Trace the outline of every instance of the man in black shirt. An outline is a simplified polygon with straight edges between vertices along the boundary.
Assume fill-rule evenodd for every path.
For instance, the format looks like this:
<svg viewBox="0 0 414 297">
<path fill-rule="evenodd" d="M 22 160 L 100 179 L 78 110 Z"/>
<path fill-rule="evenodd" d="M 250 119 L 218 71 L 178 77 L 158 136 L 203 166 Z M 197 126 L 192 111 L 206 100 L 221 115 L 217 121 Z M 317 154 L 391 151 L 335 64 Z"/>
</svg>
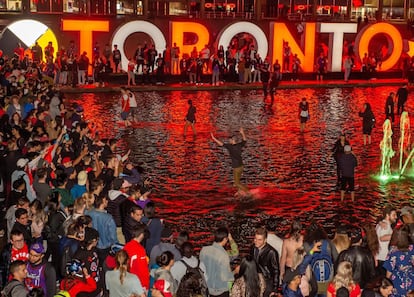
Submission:
<svg viewBox="0 0 414 297">
<path fill-rule="evenodd" d="M 234 136 L 231 137 L 228 143 L 225 144 L 216 138 L 214 136 L 212 132 L 211 135 L 212 138 L 218 145 L 226 148 L 229 152 L 232 161 L 232 165 L 234 178 L 234 184 L 238 190 L 237 194 L 241 195 L 249 193 L 249 189 L 244 185 L 240 181 L 243 171 L 242 150 L 246 143 L 246 136 L 242 127 L 239 131 L 242 136 L 242 141 L 237 143 L 236 141 L 236 137 Z"/>
</svg>

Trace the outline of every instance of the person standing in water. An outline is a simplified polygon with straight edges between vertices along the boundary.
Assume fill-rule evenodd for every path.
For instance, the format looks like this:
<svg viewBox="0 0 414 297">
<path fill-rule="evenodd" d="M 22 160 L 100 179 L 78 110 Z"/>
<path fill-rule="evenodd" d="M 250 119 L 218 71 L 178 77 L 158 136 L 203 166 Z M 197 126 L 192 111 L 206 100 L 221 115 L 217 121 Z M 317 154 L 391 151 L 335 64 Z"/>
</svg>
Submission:
<svg viewBox="0 0 414 297">
<path fill-rule="evenodd" d="M 229 140 L 229 143 L 224 143 L 216 138 L 211 132 L 212 139 L 220 146 L 226 148 L 229 152 L 232 163 L 233 172 L 234 184 L 238 191 L 235 195 L 245 195 L 249 193 L 249 189 L 240 182 L 243 171 L 242 149 L 246 144 L 246 138 L 245 133 L 242 127 L 239 131 L 242 137 L 242 142 L 236 142 L 236 136 L 232 136 Z"/>
<path fill-rule="evenodd" d="M 196 135 L 195 124 L 196 120 L 195 115 L 196 111 L 196 107 L 193 105 L 192 100 L 188 100 L 188 104 L 189 106 L 186 117 L 185 117 L 184 136 L 186 135 L 187 130 L 188 126 L 191 126 L 193 133 L 194 137 Z"/>
<path fill-rule="evenodd" d="M 332 150 L 334 159 L 336 163 L 337 167 L 337 188 L 340 188 L 341 182 L 341 172 L 339 164 L 339 159 L 342 154 L 344 154 L 344 148 L 345 146 L 350 144 L 348 140 L 346 139 L 346 135 L 343 131 L 335 143 L 333 148 Z"/>
<path fill-rule="evenodd" d="M 368 144 L 371 144 L 371 132 L 375 125 L 375 117 L 372 111 L 371 106 L 369 103 L 365 103 L 364 106 L 364 110 L 359 112 L 359 117 L 362 117 L 363 121 L 362 120 L 363 136 L 363 142 L 365 146 L 367 143 L 367 137 L 368 139 Z"/>
<path fill-rule="evenodd" d="M 309 103 L 307 102 L 305 96 L 299 104 L 299 111 L 300 127 L 300 131 L 303 132 L 304 132 L 306 124 L 310 117 L 309 112 Z"/>
</svg>

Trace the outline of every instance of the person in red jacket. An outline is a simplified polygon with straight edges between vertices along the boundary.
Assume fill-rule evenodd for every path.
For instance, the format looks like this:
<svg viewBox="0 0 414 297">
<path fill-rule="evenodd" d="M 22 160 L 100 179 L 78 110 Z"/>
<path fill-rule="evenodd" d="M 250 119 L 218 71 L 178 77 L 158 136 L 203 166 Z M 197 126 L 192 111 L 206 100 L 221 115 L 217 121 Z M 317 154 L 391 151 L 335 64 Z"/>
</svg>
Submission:
<svg viewBox="0 0 414 297">
<path fill-rule="evenodd" d="M 88 274 L 88 270 L 84 267 L 82 267 L 82 263 L 78 260 L 75 259 L 68 263 L 66 267 L 67 276 L 61 281 L 60 288 L 61 290 L 68 291 L 71 297 L 76 297 L 78 293 L 83 292 L 92 292 L 97 289 L 97 285 L 95 279 Z"/>
<path fill-rule="evenodd" d="M 129 266 L 129 272 L 135 274 L 139 279 L 142 285 L 147 292 L 150 288 L 149 287 L 150 278 L 148 262 L 149 263 L 145 250 L 145 249 L 141 244 L 142 240 L 145 238 L 147 231 L 145 224 L 139 224 L 133 228 L 132 233 L 132 238 L 129 242 L 125 244 L 124 249 L 127 252 L 130 259 Z"/>
</svg>

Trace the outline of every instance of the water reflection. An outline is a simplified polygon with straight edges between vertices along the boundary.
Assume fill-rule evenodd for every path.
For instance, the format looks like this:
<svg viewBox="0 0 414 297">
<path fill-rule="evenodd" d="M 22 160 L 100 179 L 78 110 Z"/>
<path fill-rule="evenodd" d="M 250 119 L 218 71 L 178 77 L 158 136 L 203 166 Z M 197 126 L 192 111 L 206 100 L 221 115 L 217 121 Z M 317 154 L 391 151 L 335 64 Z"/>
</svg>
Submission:
<svg viewBox="0 0 414 297">
<path fill-rule="evenodd" d="M 86 117 L 94 121 L 102 131 L 103 136 L 122 138 L 122 147 L 132 149 L 131 159 L 137 163 L 144 163 L 157 185 L 153 197 L 159 206 L 159 214 L 170 223 L 180 225 L 175 230 L 186 229 L 192 232 L 194 241 L 200 246 L 211 239 L 210 230 L 218 224 L 228 225 L 244 248 L 249 244 L 253 228 L 270 215 L 280 217 L 280 233 L 284 234 L 291 219 L 298 218 L 305 223 L 312 219 L 322 222 L 329 231 L 339 222 L 362 223 L 375 221 L 385 203 L 399 207 L 402 202 L 413 201 L 413 180 L 408 178 L 386 183 L 375 178 L 381 166 L 379 143 L 382 138 L 385 99 L 393 87 L 358 89 L 310 89 L 278 91 L 273 109 L 264 108 L 261 95 L 255 91 L 169 92 L 162 93 L 154 92 L 137 93 L 138 105 L 137 121 L 132 132 L 118 125 L 120 109 L 117 94 L 102 94 L 66 95 L 70 101 L 76 101 L 84 105 Z M 229 158 L 227 152 L 216 146 L 208 137 L 211 130 L 221 139 L 225 139 L 238 130 L 240 126 L 244 126 L 248 139 L 248 145 L 244 151 L 245 165 L 244 182 L 259 192 L 259 197 L 254 202 L 241 203 L 233 198 L 232 178 Z M 343 129 L 347 134 L 359 162 L 356 177 L 356 203 L 340 203 L 339 193 L 335 191 L 336 169 L 331 150 L 339 134 Z M 367 148 L 362 145 L 362 122 L 357 113 L 366 101 L 370 102 L 378 123 L 373 132 L 373 144 Z M 188 99 L 192 99 L 197 109 L 197 137 L 193 138 L 190 132 L 185 139 L 182 135 Z M 310 104 L 311 119 L 304 134 L 299 133 L 298 102 L 305 96 Z M 393 143 L 398 143 L 399 129 L 395 129 Z M 392 162 L 392 168 L 397 168 L 397 157 Z"/>
</svg>

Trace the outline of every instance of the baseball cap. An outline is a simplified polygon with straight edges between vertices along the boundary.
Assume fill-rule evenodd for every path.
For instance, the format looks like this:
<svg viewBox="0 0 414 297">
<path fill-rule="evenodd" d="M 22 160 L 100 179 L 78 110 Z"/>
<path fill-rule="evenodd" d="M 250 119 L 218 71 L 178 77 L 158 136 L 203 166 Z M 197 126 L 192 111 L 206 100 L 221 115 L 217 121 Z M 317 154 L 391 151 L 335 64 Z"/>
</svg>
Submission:
<svg viewBox="0 0 414 297">
<path fill-rule="evenodd" d="M 412 208 L 409 206 L 406 206 L 402 207 L 402 208 L 400 212 L 401 216 L 407 215 L 414 214 L 414 212 L 413 208 Z"/>
<path fill-rule="evenodd" d="M 64 157 L 62 160 L 62 164 L 64 164 L 68 163 L 72 161 L 70 158 L 71 157 Z"/>
<path fill-rule="evenodd" d="M 17 164 L 16 165 L 21 168 L 24 168 L 27 164 L 29 161 L 28 159 L 24 158 L 20 158 L 17 162 Z"/>
<path fill-rule="evenodd" d="M 344 148 L 344 152 L 351 152 L 352 149 L 350 145 L 345 145 Z"/>
<path fill-rule="evenodd" d="M 34 251 L 38 254 L 42 254 L 45 253 L 45 250 L 42 244 L 43 243 L 35 243 L 30 246 L 30 250 Z"/>
<path fill-rule="evenodd" d="M 154 288 L 162 292 L 163 296 L 166 297 L 172 297 L 172 293 L 169 290 L 170 286 L 171 286 L 169 282 L 163 279 L 159 279 L 154 283 L 153 288 Z"/>
<path fill-rule="evenodd" d="M 299 269 L 287 269 L 285 272 L 283 280 L 284 283 L 289 284 L 296 276 L 300 276 L 302 274 L 299 271 Z"/>
<path fill-rule="evenodd" d="M 78 180 L 78 184 L 83 186 L 84 185 L 86 184 L 87 179 L 87 175 L 86 171 L 80 171 L 78 174 L 77 178 Z"/>
</svg>

